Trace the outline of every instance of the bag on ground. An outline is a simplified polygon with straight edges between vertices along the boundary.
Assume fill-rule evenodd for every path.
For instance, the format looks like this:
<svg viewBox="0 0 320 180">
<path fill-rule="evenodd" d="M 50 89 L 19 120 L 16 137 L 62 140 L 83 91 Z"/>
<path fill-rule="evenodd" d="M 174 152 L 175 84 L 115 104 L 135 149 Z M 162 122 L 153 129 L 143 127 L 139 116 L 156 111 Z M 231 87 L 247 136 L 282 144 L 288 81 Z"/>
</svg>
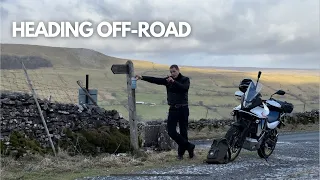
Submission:
<svg viewBox="0 0 320 180">
<path fill-rule="evenodd" d="M 211 164 L 225 164 L 229 162 L 230 154 L 231 154 L 227 140 L 228 139 L 222 138 L 218 138 L 220 139 L 214 139 L 209 151 L 207 155 L 206 163 Z"/>
</svg>

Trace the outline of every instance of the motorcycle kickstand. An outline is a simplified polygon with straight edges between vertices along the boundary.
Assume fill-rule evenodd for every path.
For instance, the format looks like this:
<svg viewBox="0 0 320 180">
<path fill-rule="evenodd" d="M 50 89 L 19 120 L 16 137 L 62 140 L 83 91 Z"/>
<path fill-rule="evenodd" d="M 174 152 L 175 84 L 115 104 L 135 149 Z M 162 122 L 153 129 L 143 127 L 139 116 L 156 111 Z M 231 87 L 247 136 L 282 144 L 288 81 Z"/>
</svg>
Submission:
<svg viewBox="0 0 320 180">
<path fill-rule="evenodd" d="M 268 164 L 268 158 L 266 157 L 264 157 L 265 160 Z"/>
</svg>

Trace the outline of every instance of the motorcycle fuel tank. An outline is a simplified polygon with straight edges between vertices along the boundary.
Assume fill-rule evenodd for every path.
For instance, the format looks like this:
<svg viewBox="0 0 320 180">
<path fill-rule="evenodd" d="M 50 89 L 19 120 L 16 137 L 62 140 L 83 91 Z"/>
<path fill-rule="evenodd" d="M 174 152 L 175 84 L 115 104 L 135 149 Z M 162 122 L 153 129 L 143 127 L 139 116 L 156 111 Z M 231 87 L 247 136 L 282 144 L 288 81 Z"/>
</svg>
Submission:
<svg viewBox="0 0 320 180">
<path fill-rule="evenodd" d="M 262 118 L 266 118 L 268 116 L 269 112 L 269 110 L 267 106 L 263 103 L 263 108 L 258 106 L 250 110 L 250 112 L 254 113 L 257 117 Z"/>
<path fill-rule="evenodd" d="M 272 129 L 276 128 L 279 124 L 280 123 L 279 118 L 279 114 L 280 116 L 279 112 L 274 111 L 270 111 L 270 113 L 268 115 L 267 127 L 270 129 Z"/>
</svg>

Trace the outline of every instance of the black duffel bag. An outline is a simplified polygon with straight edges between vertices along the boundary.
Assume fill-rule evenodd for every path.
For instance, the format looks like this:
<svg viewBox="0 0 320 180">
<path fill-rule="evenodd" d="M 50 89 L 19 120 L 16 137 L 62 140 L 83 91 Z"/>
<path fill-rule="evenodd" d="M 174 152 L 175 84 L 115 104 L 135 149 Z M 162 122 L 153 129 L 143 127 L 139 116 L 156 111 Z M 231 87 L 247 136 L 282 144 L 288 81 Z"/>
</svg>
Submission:
<svg viewBox="0 0 320 180">
<path fill-rule="evenodd" d="M 217 138 L 219 139 L 214 139 L 207 155 L 207 159 L 205 161 L 206 163 L 211 164 L 227 164 L 229 161 L 231 153 L 229 147 L 228 142 L 226 138 Z"/>
</svg>

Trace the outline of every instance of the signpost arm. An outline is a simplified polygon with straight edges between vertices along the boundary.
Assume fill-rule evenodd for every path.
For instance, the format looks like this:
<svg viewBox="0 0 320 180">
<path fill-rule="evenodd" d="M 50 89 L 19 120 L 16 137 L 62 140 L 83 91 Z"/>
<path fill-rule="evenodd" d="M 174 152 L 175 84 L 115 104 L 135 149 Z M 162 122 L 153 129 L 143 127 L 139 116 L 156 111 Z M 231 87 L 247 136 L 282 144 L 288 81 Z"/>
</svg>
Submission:
<svg viewBox="0 0 320 180">
<path fill-rule="evenodd" d="M 132 61 L 128 60 L 126 64 L 128 66 L 127 81 L 128 100 L 129 110 L 129 115 L 130 131 L 130 135 L 131 143 L 136 153 L 138 151 L 139 147 L 137 134 L 137 130 L 136 111 L 136 102 L 135 89 L 132 89 L 131 87 L 132 83 L 131 78 L 134 77 L 134 69 Z"/>
</svg>

